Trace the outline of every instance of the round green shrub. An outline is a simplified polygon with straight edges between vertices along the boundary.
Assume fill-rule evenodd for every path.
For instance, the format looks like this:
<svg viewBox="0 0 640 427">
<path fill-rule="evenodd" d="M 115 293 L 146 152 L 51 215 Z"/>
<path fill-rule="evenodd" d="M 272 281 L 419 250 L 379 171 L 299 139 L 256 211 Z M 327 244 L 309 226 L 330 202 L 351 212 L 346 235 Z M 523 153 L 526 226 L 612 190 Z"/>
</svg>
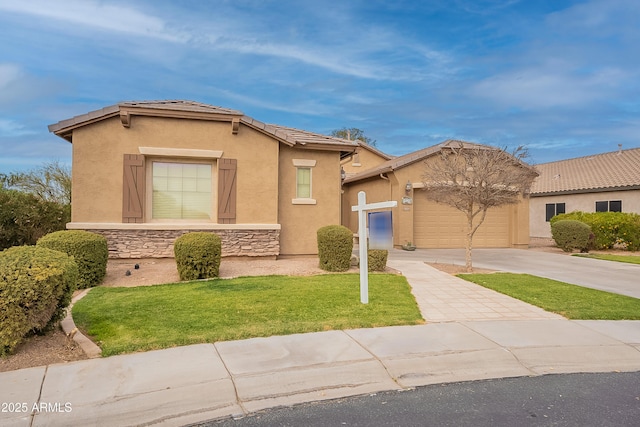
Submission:
<svg viewBox="0 0 640 427">
<path fill-rule="evenodd" d="M 73 257 L 78 266 L 79 276 L 78 288 L 87 288 L 95 286 L 101 283 L 105 276 L 108 257 L 107 239 L 101 235 L 82 230 L 69 230 L 67 231 L 58 231 L 47 235 L 38 240 L 37 246 L 60 251 L 68 255 Z"/>
<path fill-rule="evenodd" d="M 350 262 L 353 249 L 353 234 L 351 230 L 346 227 L 339 225 L 328 225 L 317 230 L 317 239 L 319 259 L 319 267 L 326 271 L 347 271 L 350 266 Z"/>
<path fill-rule="evenodd" d="M 368 271 L 384 271 L 386 267 L 388 255 L 388 250 L 372 249 L 368 249 Z"/>
<path fill-rule="evenodd" d="M 600 212 L 588 213 L 577 211 L 566 214 L 557 215 L 551 219 L 551 225 L 560 220 L 577 220 L 589 225 L 595 238 L 591 244 L 592 249 L 610 249 L 615 247 L 632 251 L 640 250 L 640 215 L 635 213 L 617 212 Z"/>
<path fill-rule="evenodd" d="M 575 249 L 582 251 L 588 251 L 591 234 L 591 228 L 586 224 L 580 221 L 574 220 L 560 220 L 553 223 L 551 227 L 552 236 L 557 246 L 564 250 L 565 252 L 569 252 Z"/>
<path fill-rule="evenodd" d="M 61 252 L 40 247 L 30 246 L 20 246 L 0 252 L 0 355 L 11 353 L 27 334 L 43 332 L 63 317 L 65 308 L 69 305 L 78 277 L 78 267 L 72 258 Z"/>
<path fill-rule="evenodd" d="M 218 277 L 222 250 L 221 239 L 217 234 L 206 232 L 191 232 L 183 235 L 176 239 L 174 246 L 174 253 L 178 271 L 181 280 L 185 281 Z"/>
</svg>

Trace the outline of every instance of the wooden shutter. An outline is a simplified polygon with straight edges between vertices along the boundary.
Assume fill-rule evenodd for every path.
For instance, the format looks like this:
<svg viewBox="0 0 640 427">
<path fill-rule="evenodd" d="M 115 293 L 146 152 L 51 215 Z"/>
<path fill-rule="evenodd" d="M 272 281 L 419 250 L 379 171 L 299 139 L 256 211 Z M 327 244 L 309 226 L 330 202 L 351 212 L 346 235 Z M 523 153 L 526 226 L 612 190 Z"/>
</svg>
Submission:
<svg viewBox="0 0 640 427">
<path fill-rule="evenodd" d="M 236 224 L 236 191 L 237 159 L 218 159 L 218 222 L 224 224 Z"/>
<path fill-rule="evenodd" d="M 145 195 L 145 168 L 143 155 L 125 154 L 124 159 L 123 199 L 123 223 L 141 223 L 144 221 L 143 210 Z"/>
</svg>

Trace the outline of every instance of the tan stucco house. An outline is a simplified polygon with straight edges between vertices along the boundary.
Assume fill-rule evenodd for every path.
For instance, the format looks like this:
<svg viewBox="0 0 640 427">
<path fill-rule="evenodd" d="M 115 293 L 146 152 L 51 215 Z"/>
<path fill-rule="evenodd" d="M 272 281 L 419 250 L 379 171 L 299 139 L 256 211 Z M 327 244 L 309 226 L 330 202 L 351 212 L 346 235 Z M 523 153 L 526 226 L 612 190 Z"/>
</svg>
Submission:
<svg viewBox="0 0 640 427">
<path fill-rule="evenodd" d="M 353 158 L 348 158 L 343 161 L 343 168 L 348 172 L 344 181 L 344 190 L 342 208 L 342 223 L 355 232 L 358 230 L 357 214 L 351 211 L 351 206 L 357 205 L 357 192 L 365 190 L 368 202 L 397 201 L 398 207 L 392 209 L 393 223 L 394 246 L 402 246 L 410 242 L 419 248 L 463 248 L 465 244 L 466 219 L 463 213 L 447 205 L 428 200 L 424 192 L 423 176 L 425 172 L 425 162 L 437 161 L 442 148 L 454 143 L 469 146 L 479 146 L 472 143 L 448 140 L 440 144 L 397 157 L 384 158 L 373 149 L 360 146 L 357 167 L 353 167 Z M 474 238 L 474 247 L 527 247 L 529 243 L 529 200 L 525 197 L 519 204 L 490 209 L 484 222 L 478 230 Z"/>
<path fill-rule="evenodd" d="M 145 102 L 124 102 L 50 125 L 49 130 L 72 144 L 72 219 L 67 228 L 98 232 L 107 237 L 111 257 L 172 257 L 173 240 L 180 235 L 191 230 L 214 231 L 223 239 L 223 256 L 267 256 L 317 254 L 316 233 L 321 226 L 341 223 L 341 162 L 360 148 L 355 142 L 260 122 L 237 111 L 189 101 L 150 101 Z"/>
<path fill-rule="evenodd" d="M 614 211 L 640 213 L 640 148 L 635 148 L 564 160 L 536 165 L 539 176 L 534 182 L 531 193 L 530 210 L 530 228 L 532 237 L 551 238 L 550 219 L 557 214 L 579 211 L 585 212 Z"/>
</svg>

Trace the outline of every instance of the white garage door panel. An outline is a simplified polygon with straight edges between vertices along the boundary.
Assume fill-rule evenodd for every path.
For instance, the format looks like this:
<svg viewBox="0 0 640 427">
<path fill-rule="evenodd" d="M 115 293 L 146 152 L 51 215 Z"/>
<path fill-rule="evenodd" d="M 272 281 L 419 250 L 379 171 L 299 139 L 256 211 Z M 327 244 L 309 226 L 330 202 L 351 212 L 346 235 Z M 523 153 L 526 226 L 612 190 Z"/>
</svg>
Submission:
<svg viewBox="0 0 640 427">
<path fill-rule="evenodd" d="M 466 218 L 463 213 L 449 206 L 416 197 L 414 207 L 414 237 L 416 246 L 424 248 L 462 248 L 465 244 Z M 509 247 L 509 207 L 490 209 L 484 223 L 475 234 L 473 247 Z"/>
</svg>

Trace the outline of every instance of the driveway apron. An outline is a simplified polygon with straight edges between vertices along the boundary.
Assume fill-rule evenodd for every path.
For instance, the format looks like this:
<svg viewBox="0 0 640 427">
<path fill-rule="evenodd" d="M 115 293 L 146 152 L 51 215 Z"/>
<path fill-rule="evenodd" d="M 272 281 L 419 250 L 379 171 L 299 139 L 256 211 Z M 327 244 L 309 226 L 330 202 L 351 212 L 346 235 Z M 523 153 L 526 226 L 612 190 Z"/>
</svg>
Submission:
<svg viewBox="0 0 640 427">
<path fill-rule="evenodd" d="M 532 250 L 504 248 L 500 249 L 473 249 L 473 263 L 474 267 L 518 273 L 525 273 L 586 287 L 629 296 L 640 299 L 640 265 L 584 258 L 560 254 L 541 252 Z M 464 249 L 419 249 L 414 252 L 395 250 L 390 251 L 390 259 L 410 259 L 428 262 L 464 265 Z"/>
</svg>

